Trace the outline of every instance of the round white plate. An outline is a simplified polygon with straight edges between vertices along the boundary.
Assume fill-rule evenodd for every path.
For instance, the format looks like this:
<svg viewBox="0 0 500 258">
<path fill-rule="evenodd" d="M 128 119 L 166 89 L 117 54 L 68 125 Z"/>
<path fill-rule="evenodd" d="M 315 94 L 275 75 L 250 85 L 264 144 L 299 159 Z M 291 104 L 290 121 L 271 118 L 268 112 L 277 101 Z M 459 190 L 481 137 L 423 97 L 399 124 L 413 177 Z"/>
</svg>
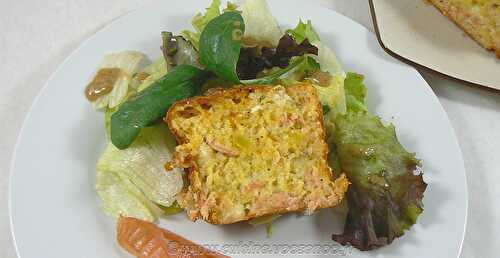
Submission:
<svg viewBox="0 0 500 258">
<path fill-rule="evenodd" d="M 95 163 L 103 150 L 105 139 L 102 115 L 92 111 L 83 94 L 85 84 L 103 56 L 107 53 L 125 50 L 140 50 L 152 57 L 160 56 L 160 30 L 178 31 L 190 27 L 191 16 L 209 4 L 207 0 L 184 0 L 180 1 L 162 1 L 126 15 L 109 25 L 79 47 L 59 68 L 38 96 L 26 120 L 18 142 L 12 165 L 12 175 L 10 189 L 10 210 L 12 229 L 18 254 L 23 258 L 110 258 L 126 256 L 115 243 L 113 221 L 101 212 L 94 188 Z M 417 153 L 424 163 L 425 180 L 429 185 L 424 198 L 425 210 L 414 227 L 390 246 L 375 251 L 363 253 L 342 248 L 331 241 L 331 234 L 338 226 L 331 210 L 324 210 L 313 216 L 288 215 L 274 223 L 274 235 L 267 239 L 264 227 L 254 228 L 244 223 L 226 226 L 213 226 L 203 222 L 191 223 L 183 213 L 161 221 L 162 226 L 198 243 L 205 244 L 217 244 L 229 251 L 242 252 L 254 251 L 272 253 L 269 257 L 299 253 L 306 257 L 319 256 L 325 251 L 342 258 L 344 252 L 349 257 L 419 258 L 424 257 L 455 258 L 460 251 L 466 220 L 467 196 L 463 162 L 454 132 L 442 107 L 428 85 L 414 69 L 391 58 L 380 48 L 374 35 L 362 26 L 335 12 L 300 1 L 270 1 L 271 10 L 284 27 L 293 27 L 300 19 L 311 19 L 324 42 L 336 51 L 346 71 L 354 71 L 364 74 L 369 89 L 368 102 L 370 109 L 387 121 L 395 123 L 399 137 L 404 146 Z"/>
</svg>

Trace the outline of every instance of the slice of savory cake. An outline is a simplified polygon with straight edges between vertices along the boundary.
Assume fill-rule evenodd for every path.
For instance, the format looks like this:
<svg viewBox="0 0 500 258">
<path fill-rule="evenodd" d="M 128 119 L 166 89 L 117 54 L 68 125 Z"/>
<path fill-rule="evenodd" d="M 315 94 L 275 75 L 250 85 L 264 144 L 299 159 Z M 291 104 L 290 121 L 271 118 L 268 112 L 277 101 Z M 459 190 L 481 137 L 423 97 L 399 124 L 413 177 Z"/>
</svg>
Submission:
<svg viewBox="0 0 500 258">
<path fill-rule="evenodd" d="M 427 0 L 431 3 L 466 32 L 481 45 L 485 48 L 496 52 L 497 57 L 500 58 L 500 0 Z"/>
<path fill-rule="evenodd" d="M 290 87 L 274 86 L 244 86 L 223 90 L 216 90 L 206 96 L 196 97 L 175 103 L 168 111 L 166 119 L 169 127 L 179 143 L 172 160 L 166 167 L 182 167 L 188 169 L 188 184 L 177 198 L 178 203 L 186 210 L 191 220 L 202 219 L 213 224 L 228 224 L 270 214 L 279 214 L 296 211 L 311 213 L 318 209 L 337 205 L 343 198 L 349 183 L 343 174 L 334 180 L 327 162 L 328 147 L 325 141 L 322 110 L 316 91 L 310 84 L 298 84 Z"/>
</svg>

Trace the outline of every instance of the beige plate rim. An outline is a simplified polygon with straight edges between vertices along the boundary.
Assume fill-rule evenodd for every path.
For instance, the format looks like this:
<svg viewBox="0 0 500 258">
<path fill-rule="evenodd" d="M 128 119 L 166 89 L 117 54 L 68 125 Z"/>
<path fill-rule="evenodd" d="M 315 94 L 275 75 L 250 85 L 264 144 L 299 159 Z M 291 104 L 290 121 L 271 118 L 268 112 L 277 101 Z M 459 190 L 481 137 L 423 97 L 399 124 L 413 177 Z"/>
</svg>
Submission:
<svg viewBox="0 0 500 258">
<path fill-rule="evenodd" d="M 477 87 L 477 86 L 495 93 L 500 93 L 500 89 L 496 89 L 495 87 L 489 85 L 476 83 L 460 78 L 453 76 L 435 69 L 429 67 L 423 64 L 404 57 L 395 52 L 386 46 L 382 39 L 377 19 L 377 15 L 375 9 L 373 0 L 369 0 L 369 7 L 371 15 L 375 33 L 378 41 L 383 50 L 390 55 L 395 58 L 399 60 L 415 67 L 418 69 L 422 69 L 433 73 L 446 78 L 451 79 L 469 87 Z"/>
</svg>

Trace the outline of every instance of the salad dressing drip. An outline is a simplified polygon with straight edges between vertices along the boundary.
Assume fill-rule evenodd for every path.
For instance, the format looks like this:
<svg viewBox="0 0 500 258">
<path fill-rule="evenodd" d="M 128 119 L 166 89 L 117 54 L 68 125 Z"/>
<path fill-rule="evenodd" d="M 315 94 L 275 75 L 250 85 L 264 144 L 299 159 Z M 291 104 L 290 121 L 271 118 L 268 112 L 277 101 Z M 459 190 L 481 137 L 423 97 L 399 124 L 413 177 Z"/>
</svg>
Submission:
<svg viewBox="0 0 500 258">
<path fill-rule="evenodd" d="M 328 87 L 332 78 L 332 77 L 328 72 L 324 72 L 319 70 L 317 71 L 315 71 L 310 77 L 306 78 L 314 84 L 324 87 Z"/>
<path fill-rule="evenodd" d="M 87 86 L 85 90 L 85 95 L 88 100 L 92 102 L 95 101 L 100 97 L 105 95 L 111 92 L 115 83 L 119 78 L 122 74 L 122 70 L 119 68 L 101 68 L 97 73 L 91 82 Z"/>
</svg>

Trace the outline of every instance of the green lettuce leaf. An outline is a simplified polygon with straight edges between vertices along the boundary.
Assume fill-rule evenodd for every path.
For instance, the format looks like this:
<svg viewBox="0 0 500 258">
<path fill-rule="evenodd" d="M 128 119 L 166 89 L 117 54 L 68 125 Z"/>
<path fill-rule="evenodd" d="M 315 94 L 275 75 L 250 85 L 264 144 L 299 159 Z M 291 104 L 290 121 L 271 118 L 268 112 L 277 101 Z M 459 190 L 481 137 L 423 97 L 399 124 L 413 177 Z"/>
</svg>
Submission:
<svg viewBox="0 0 500 258">
<path fill-rule="evenodd" d="M 144 79 L 139 85 L 137 88 L 138 92 L 142 91 L 152 85 L 153 83 L 161 78 L 167 74 L 167 68 L 165 60 L 165 58 L 161 57 L 158 58 L 158 59 L 151 64 L 145 67 L 141 72 L 146 73 L 150 75 Z"/>
<path fill-rule="evenodd" d="M 155 221 L 163 212 L 159 207 L 146 197 L 136 185 L 132 183 L 127 176 L 111 171 L 98 169 L 96 176 L 96 189 L 101 202 L 101 208 L 106 214 L 117 219 L 121 215 L 123 216 L 132 217 L 148 221 Z"/>
<path fill-rule="evenodd" d="M 272 214 L 270 215 L 265 215 L 260 217 L 254 218 L 248 221 L 249 224 L 253 226 L 257 226 L 271 223 L 275 220 L 281 216 L 282 215 L 276 214 Z"/>
<path fill-rule="evenodd" d="M 134 217 L 138 216 L 149 221 L 162 213 L 158 205 L 169 207 L 174 203 L 176 194 L 180 191 L 183 185 L 182 172 L 179 170 L 165 171 L 164 165 L 170 158 L 175 145 L 175 140 L 165 125 L 160 124 L 142 129 L 139 135 L 131 146 L 123 151 L 118 149 L 110 142 L 97 164 L 98 173 L 96 187 L 102 202 L 103 211 L 115 217 L 121 215 Z"/>
<path fill-rule="evenodd" d="M 315 42 L 320 41 L 319 35 L 317 33 L 314 29 L 310 20 L 308 20 L 306 24 L 301 20 L 299 20 L 299 22 L 297 26 L 293 29 L 286 30 L 288 34 L 292 35 L 296 42 L 300 44 L 302 42 L 306 39 L 308 39 L 311 43 Z"/>
<path fill-rule="evenodd" d="M 222 14 L 220 10 L 221 2 L 220 0 L 213 0 L 210 6 L 206 8 L 204 15 L 200 12 L 196 14 L 192 20 L 192 24 L 194 29 L 194 31 L 185 30 L 180 33 L 185 38 L 199 51 L 199 42 L 201 34 L 208 23 L 213 19 L 221 15 Z M 229 1 L 226 8 L 222 12 L 232 11 L 236 10 L 237 6 Z"/>
<path fill-rule="evenodd" d="M 219 0 L 213 0 L 210 6 L 206 8 L 206 11 L 204 15 L 200 14 L 202 13 L 197 13 L 193 19 L 192 24 L 196 31 L 201 33 L 206 25 L 214 18 L 220 15 L 221 14 L 220 9 L 221 1 Z"/>
<path fill-rule="evenodd" d="M 266 229 L 266 233 L 268 238 L 270 238 L 272 237 L 273 229 L 273 221 L 279 218 L 282 215 L 276 214 L 273 214 L 269 215 L 265 215 L 260 217 L 254 218 L 248 221 L 249 224 L 255 227 L 257 226 L 264 225 L 265 225 Z"/>
<path fill-rule="evenodd" d="M 112 91 L 105 95 L 100 97 L 95 101 L 91 102 L 94 110 L 105 110 L 109 108 L 114 108 L 116 107 L 125 101 L 130 90 L 129 85 L 132 79 L 132 77 L 140 68 L 144 63 L 146 59 L 143 53 L 136 51 L 125 51 L 121 52 L 106 55 L 101 62 L 97 70 L 104 68 L 119 68 L 122 72 L 119 78 L 114 83 Z"/>
<path fill-rule="evenodd" d="M 244 83 L 271 83 L 287 85 L 292 85 L 299 82 L 307 81 L 315 87 L 318 93 L 318 96 L 323 107 L 329 111 L 325 113 L 325 118 L 327 121 L 333 119 L 338 114 L 345 114 L 346 108 L 344 86 L 344 76 L 341 74 L 336 74 L 332 76 L 329 72 L 322 72 L 321 65 L 316 61 L 317 59 L 315 55 L 305 55 L 307 56 L 296 57 L 292 58 L 289 67 L 282 69 L 278 69 L 275 71 L 262 77 L 253 80 L 241 81 Z M 316 72 L 324 73 L 324 76 L 330 77 L 327 85 L 319 85 L 317 81 L 312 78 Z"/>
<path fill-rule="evenodd" d="M 160 206 L 160 207 L 163 211 L 165 216 L 175 215 L 176 214 L 180 213 L 185 210 L 184 209 L 180 207 L 178 203 L 175 201 L 172 205 L 167 207 L 163 206 Z"/>
<path fill-rule="evenodd" d="M 223 10 L 224 14 L 226 12 L 234 11 L 237 11 L 238 9 L 238 5 L 234 3 L 228 1 L 226 4 L 226 6 Z"/>
<path fill-rule="evenodd" d="M 343 234 L 333 235 L 333 239 L 342 244 L 349 244 L 361 250 L 371 250 L 391 243 L 394 239 L 403 235 L 405 230 L 416 223 L 416 219 L 423 210 L 422 198 L 427 185 L 423 180 L 420 162 L 413 153 L 408 152 L 399 142 L 393 125 L 384 125 L 378 117 L 368 112 L 365 103 L 366 89 L 362 82 L 364 78 L 360 75 L 349 73 L 346 78 L 347 114 L 338 116 L 335 120 L 335 128 L 333 140 L 335 145 L 332 149 L 336 151 L 341 171 L 347 175 L 351 183 L 347 196 L 349 209 Z"/>
<path fill-rule="evenodd" d="M 309 55 L 318 63 L 321 70 L 322 71 L 330 74 L 331 78 L 328 87 L 318 85 L 313 83 L 318 91 L 321 102 L 323 106 L 327 106 L 331 112 L 326 113 L 326 122 L 333 122 L 328 120 L 334 119 L 337 114 L 345 114 L 346 110 L 346 95 L 344 89 L 345 74 L 334 52 L 320 41 L 320 37 L 313 27 L 311 21 L 304 22 L 300 20 L 297 26 L 293 29 L 287 30 L 287 33 L 291 35 L 297 43 L 302 43 L 306 38 L 314 46 L 318 48 L 318 55 Z"/>
<path fill-rule="evenodd" d="M 268 43 L 264 45 L 277 46 L 279 41 L 283 34 L 276 20 L 270 11 L 266 0 L 247 0 L 243 6 L 241 7 L 243 19 L 246 27 L 244 35 L 245 38 L 250 38 L 254 41 L 261 43 Z"/>
<path fill-rule="evenodd" d="M 343 81 L 343 76 L 335 75 L 331 77 L 329 84 L 325 86 L 314 84 L 313 85 L 316 89 L 322 105 L 328 107 L 328 111 L 330 111 L 325 113 L 333 119 L 339 114 L 345 114 L 346 108 L 344 89 L 342 81 Z"/>
<path fill-rule="evenodd" d="M 364 112 L 368 111 L 365 103 L 366 91 L 367 93 L 366 86 L 363 84 L 364 76 L 359 74 L 353 73 L 348 73 L 345 82 L 346 101 L 348 110 L 353 112 L 364 111 Z"/>
<path fill-rule="evenodd" d="M 249 85 L 254 84 L 279 84 L 290 85 L 302 80 L 307 71 L 317 68 L 317 63 L 311 57 L 307 56 L 298 56 L 291 59 L 289 65 L 285 68 L 280 68 L 276 67 L 267 71 L 261 76 L 255 79 L 245 80 L 241 80 L 241 83 Z"/>
</svg>

